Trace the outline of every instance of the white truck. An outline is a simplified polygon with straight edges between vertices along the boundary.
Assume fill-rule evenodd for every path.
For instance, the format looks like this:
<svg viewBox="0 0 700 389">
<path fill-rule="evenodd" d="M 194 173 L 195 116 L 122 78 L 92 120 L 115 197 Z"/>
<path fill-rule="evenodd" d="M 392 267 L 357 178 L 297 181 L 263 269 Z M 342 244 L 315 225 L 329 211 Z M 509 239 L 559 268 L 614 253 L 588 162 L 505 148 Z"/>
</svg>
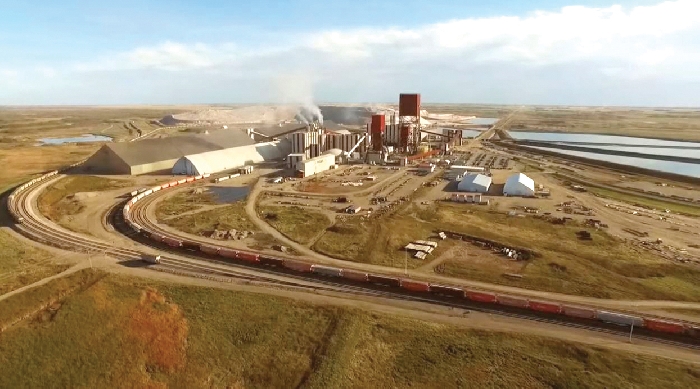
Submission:
<svg viewBox="0 0 700 389">
<path fill-rule="evenodd" d="M 161 255 L 155 255 L 145 254 L 142 256 L 142 260 L 148 263 L 153 264 L 160 264 L 161 260 Z"/>
</svg>

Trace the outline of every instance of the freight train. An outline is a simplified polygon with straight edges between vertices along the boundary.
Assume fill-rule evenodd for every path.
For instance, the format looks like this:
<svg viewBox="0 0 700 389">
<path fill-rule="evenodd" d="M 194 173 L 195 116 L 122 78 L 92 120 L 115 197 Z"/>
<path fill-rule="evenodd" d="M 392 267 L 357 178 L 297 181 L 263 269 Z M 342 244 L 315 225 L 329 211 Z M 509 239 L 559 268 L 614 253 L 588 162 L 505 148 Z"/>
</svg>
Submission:
<svg viewBox="0 0 700 389">
<path fill-rule="evenodd" d="M 294 272 L 338 279 L 351 283 L 370 284 L 404 291 L 406 293 L 431 295 L 466 300 L 482 304 L 488 304 L 544 314 L 565 316 L 573 319 L 595 321 L 622 326 L 631 326 L 661 333 L 677 335 L 681 334 L 700 340 L 700 325 L 651 317 L 645 317 L 585 307 L 540 300 L 448 285 L 435 284 L 423 281 L 314 264 L 206 244 L 163 235 L 161 232 L 148 231 L 133 221 L 129 214 L 130 208 L 141 199 L 159 190 L 199 180 L 210 176 L 204 175 L 175 181 L 152 188 L 133 197 L 125 206 L 123 211 L 124 219 L 133 230 L 153 240 L 174 248 L 182 248 L 206 255 L 268 267 L 274 267 Z"/>
</svg>

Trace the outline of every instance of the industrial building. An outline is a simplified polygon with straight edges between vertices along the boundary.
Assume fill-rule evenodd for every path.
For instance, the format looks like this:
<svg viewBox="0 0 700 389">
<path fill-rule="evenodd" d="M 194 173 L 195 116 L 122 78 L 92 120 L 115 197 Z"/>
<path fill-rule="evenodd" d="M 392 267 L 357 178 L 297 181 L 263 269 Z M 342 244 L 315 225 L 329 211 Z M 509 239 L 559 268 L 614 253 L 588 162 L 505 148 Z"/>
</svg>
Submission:
<svg viewBox="0 0 700 389">
<path fill-rule="evenodd" d="M 533 180 L 529 177 L 522 173 L 517 173 L 512 175 L 506 180 L 503 192 L 504 196 L 516 196 L 531 197 L 535 195 L 535 185 Z"/>
<path fill-rule="evenodd" d="M 458 184 L 458 191 L 466 192 L 487 193 L 492 183 L 492 178 L 483 174 L 468 174 L 461 179 Z"/>
<path fill-rule="evenodd" d="M 285 157 L 289 152 L 290 148 L 289 141 L 281 141 L 269 142 L 230 148 L 219 150 L 183 156 L 176 161 L 172 168 L 172 174 L 200 175 L 206 173 L 213 174 L 235 168 L 240 168 L 250 164 L 259 163 L 267 161 L 278 160 Z M 251 171 L 253 167 L 248 167 Z"/>
<path fill-rule="evenodd" d="M 309 159 L 298 161 L 296 168 L 300 173 L 302 177 L 306 177 L 323 172 L 332 168 L 335 164 L 336 156 L 330 153 L 328 153 L 317 157 Z"/>
</svg>

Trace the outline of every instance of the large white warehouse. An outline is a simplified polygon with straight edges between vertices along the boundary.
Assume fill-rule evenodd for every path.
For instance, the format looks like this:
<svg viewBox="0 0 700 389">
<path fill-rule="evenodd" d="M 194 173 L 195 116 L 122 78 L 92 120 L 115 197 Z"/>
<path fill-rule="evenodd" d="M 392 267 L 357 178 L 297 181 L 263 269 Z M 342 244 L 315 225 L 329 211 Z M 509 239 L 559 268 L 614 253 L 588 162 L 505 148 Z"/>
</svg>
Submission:
<svg viewBox="0 0 700 389">
<path fill-rule="evenodd" d="M 282 159 L 288 154 L 291 146 L 288 140 L 262 143 L 188 155 L 182 157 L 176 161 L 172 168 L 172 174 L 200 175 L 207 173 L 212 174 L 242 166 L 267 161 Z"/>
<path fill-rule="evenodd" d="M 535 195 L 535 188 L 534 181 L 529 177 L 522 173 L 518 173 L 511 176 L 506 180 L 503 192 L 505 196 L 517 196 L 530 197 Z"/>
<path fill-rule="evenodd" d="M 464 176 L 462 180 L 458 184 L 458 191 L 468 192 L 487 193 L 492 183 L 492 178 L 483 174 L 469 174 Z"/>
<path fill-rule="evenodd" d="M 302 172 L 303 177 L 308 177 L 315 174 L 331 169 L 332 166 L 335 165 L 335 157 L 332 153 L 328 153 L 317 157 L 305 160 L 298 161 L 296 168 L 297 170 Z"/>
</svg>

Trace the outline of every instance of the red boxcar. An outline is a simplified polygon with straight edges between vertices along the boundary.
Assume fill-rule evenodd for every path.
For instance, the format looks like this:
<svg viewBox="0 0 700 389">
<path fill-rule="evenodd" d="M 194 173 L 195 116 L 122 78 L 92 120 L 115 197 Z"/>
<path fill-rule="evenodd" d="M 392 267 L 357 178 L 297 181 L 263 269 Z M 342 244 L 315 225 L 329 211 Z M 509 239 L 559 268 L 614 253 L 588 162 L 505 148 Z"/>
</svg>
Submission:
<svg viewBox="0 0 700 389">
<path fill-rule="evenodd" d="M 172 247 L 180 247 L 182 246 L 182 242 L 179 240 L 169 237 L 163 237 L 163 242 Z"/>
<path fill-rule="evenodd" d="M 219 251 L 219 255 L 220 255 L 227 258 L 233 259 L 237 259 L 237 257 L 238 251 L 229 249 L 221 248 Z"/>
<path fill-rule="evenodd" d="M 542 312 L 559 314 L 563 310 L 560 304 L 545 302 L 536 301 L 530 300 L 529 303 L 529 308 L 536 311 Z"/>
<path fill-rule="evenodd" d="M 158 242 L 162 242 L 164 237 L 161 235 L 155 233 L 151 233 L 150 235 L 151 239 Z"/>
<path fill-rule="evenodd" d="M 191 249 L 197 249 L 197 251 L 200 247 L 200 243 L 192 241 L 187 240 L 183 240 L 182 243 L 182 247 L 188 248 Z"/>
<path fill-rule="evenodd" d="M 572 317 L 588 319 L 596 319 L 596 311 L 592 309 L 568 306 L 564 305 L 562 308 L 563 313 L 568 316 Z"/>
<path fill-rule="evenodd" d="M 167 184 L 171 187 L 177 186 L 178 185 L 178 181 L 174 181 Z"/>
<path fill-rule="evenodd" d="M 685 332 L 685 327 L 683 324 L 674 322 L 667 321 L 656 319 L 646 319 L 645 317 L 644 322 L 645 328 L 655 331 L 668 333 L 679 334 Z"/>
<path fill-rule="evenodd" d="M 456 287 L 447 286 L 441 285 L 431 284 L 430 286 L 431 292 L 435 294 L 453 297 L 461 298 L 465 298 L 465 293 L 463 289 Z"/>
<path fill-rule="evenodd" d="M 411 291 L 418 292 L 430 292 L 430 287 L 429 283 L 425 282 L 415 281 L 413 280 L 401 279 L 401 288 Z"/>
<path fill-rule="evenodd" d="M 474 301 L 488 303 L 496 303 L 496 295 L 492 293 L 482 292 L 471 291 L 467 290 L 468 291 L 464 291 L 469 299 Z"/>
<path fill-rule="evenodd" d="M 691 324 L 687 325 L 686 330 L 685 329 L 686 334 L 694 338 L 699 338 L 700 340 L 700 326 L 696 325 L 689 325 Z"/>
<path fill-rule="evenodd" d="M 343 269 L 342 272 L 342 277 L 348 279 L 361 282 L 367 282 L 368 280 L 368 274 L 366 273 Z"/>
<path fill-rule="evenodd" d="M 390 277 L 378 275 L 368 274 L 368 281 L 377 284 L 388 286 L 400 287 L 400 282 L 399 278 Z"/>
<path fill-rule="evenodd" d="M 202 251 L 204 253 L 211 255 L 218 255 L 219 253 L 220 248 L 215 246 L 211 246 L 201 245 L 200 247 L 200 251 Z"/>
<path fill-rule="evenodd" d="M 513 307 L 523 308 L 527 308 L 529 303 L 527 299 L 525 298 L 516 297 L 500 295 L 497 295 L 497 302 L 502 305 Z"/>
<path fill-rule="evenodd" d="M 239 259 L 246 261 L 253 262 L 259 262 L 259 255 L 250 253 L 242 252 L 238 251 L 240 252 L 237 252 L 236 258 Z"/>
<path fill-rule="evenodd" d="M 289 260 L 285 260 L 283 266 L 288 269 L 299 272 L 309 273 L 312 271 L 311 264 Z"/>
<path fill-rule="evenodd" d="M 260 256 L 260 262 L 265 265 L 280 267 L 284 266 L 284 261 L 283 259 L 265 256 Z"/>
</svg>

